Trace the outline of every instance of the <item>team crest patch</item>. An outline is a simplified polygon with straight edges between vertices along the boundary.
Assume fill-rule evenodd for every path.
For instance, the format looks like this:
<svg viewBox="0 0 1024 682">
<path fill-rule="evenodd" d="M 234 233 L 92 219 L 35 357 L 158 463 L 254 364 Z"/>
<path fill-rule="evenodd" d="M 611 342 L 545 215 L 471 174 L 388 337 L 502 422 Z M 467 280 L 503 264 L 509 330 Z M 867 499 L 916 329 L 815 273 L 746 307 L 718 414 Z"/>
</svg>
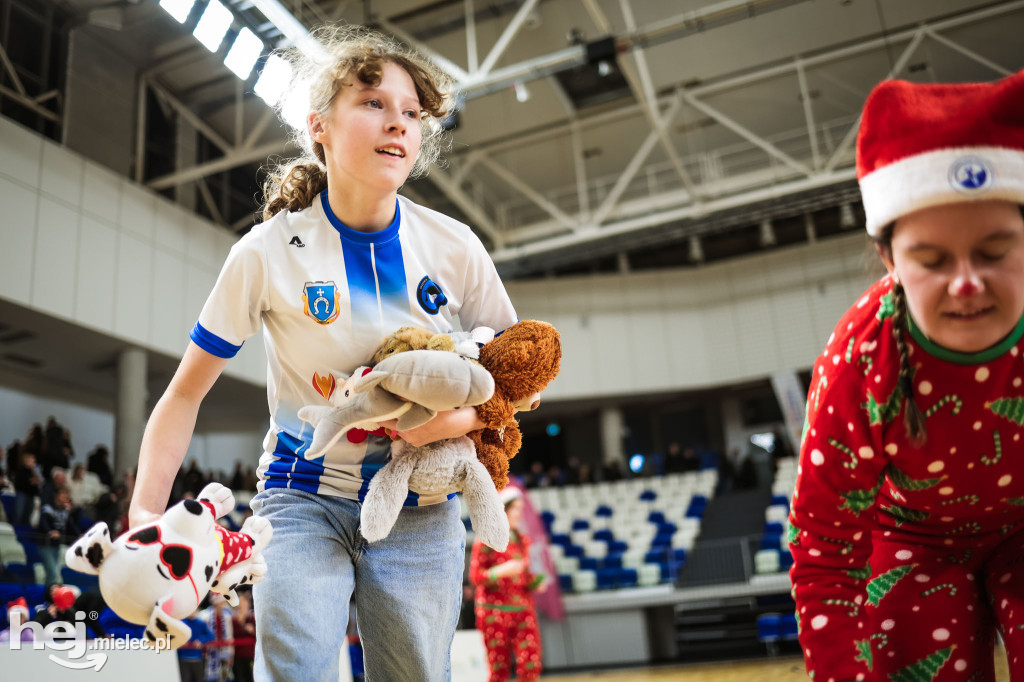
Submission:
<svg viewBox="0 0 1024 682">
<path fill-rule="evenodd" d="M 985 159 L 975 156 L 966 156 L 957 159 L 950 167 L 948 176 L 951 186 L 960 193 L 971 194 L 983 191 L 989 188 L 994 180 L 992 167 Z"/>
<path fill-rule="evenodd" d="M 441 289 L 441 288 L 428 277 L 424 276 L 419 283 L 417 291 L 417 299 L 421 307 L 428 313 L 432 315 L 437 314 L 441 307 L 449 302 Z"/>
<path fill-rule="evenodd" d="M 340 306 L 340 293 L 333 281 L 317 281 L 313 282 L 306 282 L 302 294 L 305 314 L 320 324 L 330 324 L 338 317 Z"/>
<path fill-rule="evenodd" d="M 316 391 L 329 401 L 336 387 L 336 381 L 333 374 L 329 373 L 325 376 L 321 376 L 318 372 L 314 372 L 312 384 Z"/>
</svg>

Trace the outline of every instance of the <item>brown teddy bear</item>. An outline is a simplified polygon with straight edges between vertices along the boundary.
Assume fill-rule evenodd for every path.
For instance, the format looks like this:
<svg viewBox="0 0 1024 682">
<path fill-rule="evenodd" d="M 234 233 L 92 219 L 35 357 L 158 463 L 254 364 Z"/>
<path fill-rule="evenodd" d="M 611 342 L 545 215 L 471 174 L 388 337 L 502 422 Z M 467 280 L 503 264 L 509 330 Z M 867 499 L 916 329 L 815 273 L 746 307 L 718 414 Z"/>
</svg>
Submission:
<svg viewBox="0 0 1024 682">
<path fill-rule="evenodd" d="M 561 356 L 560 335 L 552 325 L 541 321 L 523 320 L 514 324 L 480 349 L 479 363 L 494 377 L 495 392 L 490 400 L 475 408 L 486 428 L 468 434 L 475 446 L 478 458 L 485 466 L 499 491 L 508 484 L 509 460 L 519 452 L 522 439 L 515 413 L 536 409 L 540 402 L 539 394 L 558 374 Z"/>
</svg>

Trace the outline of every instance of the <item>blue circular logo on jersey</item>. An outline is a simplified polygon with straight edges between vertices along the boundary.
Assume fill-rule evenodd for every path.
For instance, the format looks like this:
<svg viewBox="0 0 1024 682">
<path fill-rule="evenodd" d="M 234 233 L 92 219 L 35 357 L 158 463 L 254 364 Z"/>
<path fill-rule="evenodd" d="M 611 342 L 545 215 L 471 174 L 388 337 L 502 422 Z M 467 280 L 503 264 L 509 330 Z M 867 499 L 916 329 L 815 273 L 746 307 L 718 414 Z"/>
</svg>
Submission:
<svg viewBox="0 0 1024 682">
<path fill-rule="evenodd" d="M 441 306 L 445 305 L 448 301 L 441 288 L 428 277 L 424 276 L 419 283 L 417 293 L 417 299 L 421 307 L 428 313 L 432 315 L 437 314 Z"/>
<path fill-rule="evenodd" d="M 986 190 L 993 184 L 993 169 L 987 160 L 974 156 L 968 156 L 957 159 L 951 166 L 949 170 L 949 181 L 952 187 L 960 193 L 971 194 Z"/>
</svg>

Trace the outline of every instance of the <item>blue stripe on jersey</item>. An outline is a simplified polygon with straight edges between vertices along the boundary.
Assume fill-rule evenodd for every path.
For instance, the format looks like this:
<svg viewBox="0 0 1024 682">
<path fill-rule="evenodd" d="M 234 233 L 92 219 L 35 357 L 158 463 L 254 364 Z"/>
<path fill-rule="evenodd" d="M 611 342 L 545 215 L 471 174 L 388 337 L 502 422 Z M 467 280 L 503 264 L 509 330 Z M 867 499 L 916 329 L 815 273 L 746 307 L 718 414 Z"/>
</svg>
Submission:
<svg viewBox="0 0 1024 682">
<path fill-rule="evenodd" d="M 358 323 L 367 320 L 379 321 L 379 310 L 396 308 L 407 312 L 409 306 L 405 268 L 401 245 L 398 235 L 401 219 L 400 207 L 396 199 L 396 208 L 394 220 L 385 230 L 374 232 L 359 232 L 348 227 L 335 216 L 330 207 L 326 189 L 320 194 L 324 212 L 332 226 L 338 231 L 343 243 L 343 251 L 353 322 Z M 380 308 L 378 308 L 378 288 L 380 299 Z"/>
<path fill-rule="evenodd" d="M 192 341 L 201 348 L 207 352 L 217 357 L 224 358 L 231 358 L 235 356 L 242 346 L 232 344 L 209 331 L 196 322 L 189 335 Z"/>
<path fill-rule="evenodd" d="M 266 488 L 291 488 L 313 493 L 318 493 L 321 479 L 325 472 L 321 457 L 315 460 L 307 460 L 299 454 L 308 447 L 307 443 L 285 432 L 278 432 L 277 443 L 273 454 L 278 458 L 271 462 L 264 475 Z"/>
</svg>

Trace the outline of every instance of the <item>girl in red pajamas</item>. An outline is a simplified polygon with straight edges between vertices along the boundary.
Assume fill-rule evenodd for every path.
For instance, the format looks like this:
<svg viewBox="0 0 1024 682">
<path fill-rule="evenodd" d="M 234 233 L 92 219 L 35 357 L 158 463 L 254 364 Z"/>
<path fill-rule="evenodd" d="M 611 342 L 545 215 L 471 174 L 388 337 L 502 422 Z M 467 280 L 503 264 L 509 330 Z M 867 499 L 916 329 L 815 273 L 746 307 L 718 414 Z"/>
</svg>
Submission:
<svg viewBox="0 0 1024 682">
<path fill-rule="evenodd" d="M 477 541 L 473 544 L 470 568 L 470 580 L 476 587 L 475 610 L 477 628 L 483 633 L 490 670 L 489 682 L 503 682 L 510 678 L 514 658 L 517 682 L 529 682 L 540 677 L 542 669 L 540 633 L 531 591 L 547 587 L 542 576 L 534 576 L 530 570 L 530 539 L 516 530 L 522 515 L 523 503 L 520 490 L 510 485 L 500 492 L 511 530 L 509 545 L 504 552 L 498 552 Z"/>
<path fill-rule="evenodd" d="M 878 86 L 866 102 L 858 143 L 858 173 L 869 231 L 888 272 L 843 316 L 813 370 L 797 484 L 790 518 L 791 574 L 806 664 L 815 682 L 878 681 L 994 682 L 993 643 L 997 628 L 1006 643 L 1012 681 L 1024 681 L 1024 307 L 1024 77 L 1023 72 L 994 84 L 920 85 L 891 80 Z"/>
</svg>

